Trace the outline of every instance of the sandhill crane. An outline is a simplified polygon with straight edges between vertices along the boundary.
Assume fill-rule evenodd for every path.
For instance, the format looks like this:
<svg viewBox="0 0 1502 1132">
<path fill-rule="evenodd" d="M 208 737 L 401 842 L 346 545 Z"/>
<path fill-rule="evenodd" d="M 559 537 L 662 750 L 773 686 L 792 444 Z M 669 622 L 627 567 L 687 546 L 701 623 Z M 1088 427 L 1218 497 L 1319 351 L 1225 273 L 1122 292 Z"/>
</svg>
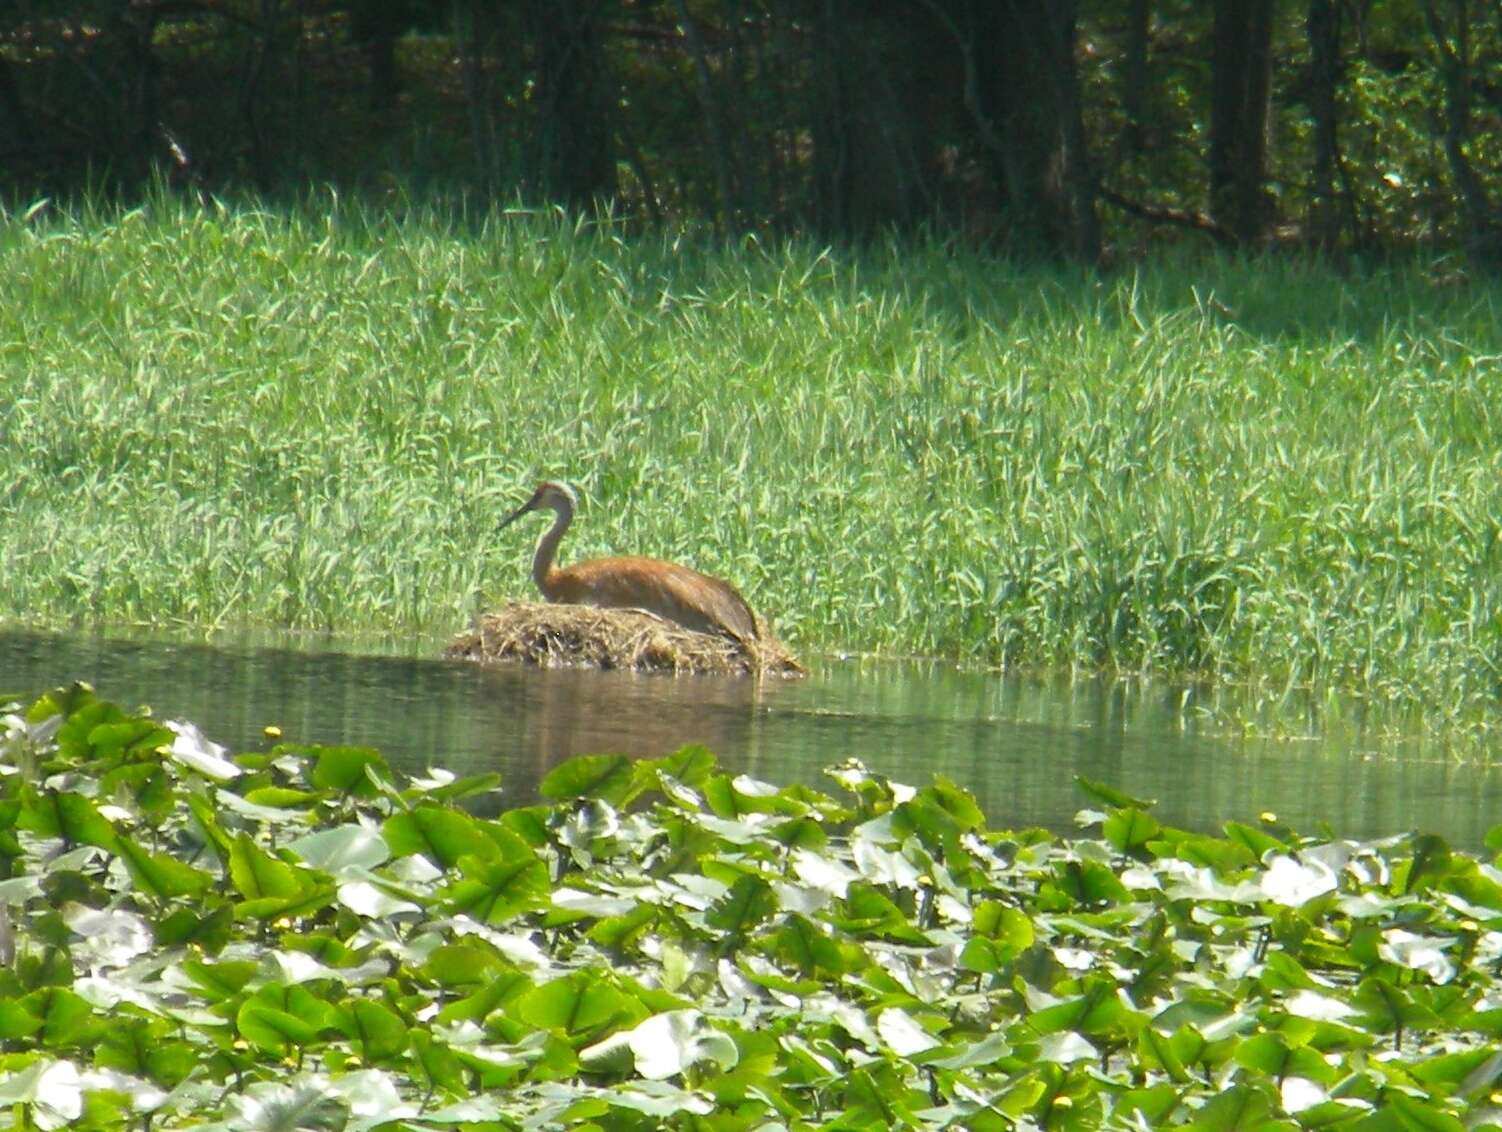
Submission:
<svg viewBox="0 0 1502 1132">
<path fill-rule="evenodd" d="M 500 523 L 502 529 L 527 513 L 549 507 L 555 512 L 555 520 L 536 545 L 532 573 L 538 588 L 549 602 L 646 611 L 689 629 L 710 634 L 722 634 L 744 644 L 754 644 L 760 637 L 755 613 L 730 584 L 677 564 L 648 558 L 628 556 L 593 559 L 560 569 L 553 566 L 557 547 L 574 516 L 578 501 L 572 489 L 563 483 L 543 481 L 526 503 Z"/>
</svg>

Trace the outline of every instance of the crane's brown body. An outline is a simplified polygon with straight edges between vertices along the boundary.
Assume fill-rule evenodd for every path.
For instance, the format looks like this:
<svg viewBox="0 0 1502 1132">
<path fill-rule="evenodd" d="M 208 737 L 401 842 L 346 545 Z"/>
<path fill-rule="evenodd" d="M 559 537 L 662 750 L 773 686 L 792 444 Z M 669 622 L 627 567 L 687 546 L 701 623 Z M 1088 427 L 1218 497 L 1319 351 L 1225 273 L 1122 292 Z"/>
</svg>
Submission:
<svg viewBox="0 0 1502 1132">
<path fill-rule="evenodd" d="M 760 637 L 754 612 L 730 584 L 680 565 L 648 558 L 629 556 L 593 559 L 561 569 L 553 566 L 558 545 L 573 518 L 577 500 L 566 485 L 544 481 L 528 502 L 501 523 L 502 528 L 530 511 L 549 508 L 555 512 L 555 521 L 539 540 L 534 557 L 532 577 L 548 602 L 646 611 L 694 631 L 724 635 L 749 645 Z"/>
</svg>

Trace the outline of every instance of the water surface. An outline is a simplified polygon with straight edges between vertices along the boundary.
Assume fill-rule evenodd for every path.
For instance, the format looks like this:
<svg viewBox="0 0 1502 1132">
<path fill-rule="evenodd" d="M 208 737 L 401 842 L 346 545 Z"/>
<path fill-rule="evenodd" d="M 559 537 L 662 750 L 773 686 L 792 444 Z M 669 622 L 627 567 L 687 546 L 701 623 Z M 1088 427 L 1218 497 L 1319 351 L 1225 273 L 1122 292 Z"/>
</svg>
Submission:
<svg viewBox="0 0 1502 1132">
<path fill-rule="evenodd" d="M 296 648 L 227 643 L 198 644 L 17 632 L 0 633 L 0 693 L 30 694 L 80 678 L 125 707 L 149 704 L 161 718 L 189 718 L 232 749 L 259 748 L 263 726 L 277 724 L 289 740 L 374 745 L 405 770 L 442 766 L 460 773 L 499 770 L 513 804 L 533 800 L 535 783 L 556 761 L 578 752 L 657 755 L 691 743 L 707 745 L 726 767 L 778 783 L 798 781 L 830 787 L 821 770 L 851 756 L 898 780 L 920 784 L 941 773 L 974 791 L 995 828 L 1039 825 L 1066 830 L 1086 800 L 1071 780 L 1079 773 L 1159 801 L 1154 814 L 1171 823 L 1209 831 L 1228 819 L 1254 821 L 1266 809 L 1304 831 L 1326 824 L 1340 836 L 1376 836 L 1415 828 L 1441 833 L 1459 846 L 1478 847 L 1490 826 L 1502 823 L 1502 771 L 1414 745 L 1397 746 L 1346 733 L 1340 740 L 1255 741 L 1202 733 L 1193 695 L 1182 689 L 1099 680 L 1028 680 L 925 663 L 814 661 L 810 678 L 798 682 L 480 667 L 436 658 L 440 642 L 426 642 L 424 656 L 357 654 L 326 643 Z"/>
</svg>

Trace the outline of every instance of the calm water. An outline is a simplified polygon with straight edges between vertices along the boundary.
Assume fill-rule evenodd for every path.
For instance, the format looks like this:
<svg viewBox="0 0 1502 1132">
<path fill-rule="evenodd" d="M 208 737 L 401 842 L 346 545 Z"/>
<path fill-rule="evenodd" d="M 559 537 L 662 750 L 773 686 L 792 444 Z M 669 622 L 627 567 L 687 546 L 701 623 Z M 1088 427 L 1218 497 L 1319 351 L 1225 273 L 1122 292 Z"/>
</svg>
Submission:
<svg viewBox="0 0 1502 1132">
<path fill-rule="evenodd" d="M 920 784 L 940 772 L 973 790 L 996 828 L 1042 825 L 1065 830 L 1085 800 L 1070 780 L 1076 772 L 1158 800 L 1157 817 L 1174 824 L 1209 830 L 1228 818 L 1251 820 L 1269 808 L 1298 828 L 1314 831 L 1322 821 L 1345 836 L 1373 836 L 1416 828 L 1441 833 L 1459 845 L 1478 847 L 1487 829 L 1502 822 L 1502 771 L 1417 748 L 1400 750 L 1360 741 L 1240 741 L 1197 733 L 1182 690 L 1097 681 L 1041 683 L 924 664 L 823 661 L 806 680 L 792 682 L 511 669 L 491 670 L 438 659 L 218 644 L 214 646 L 0 632 L 0 692 L 29 694 L 79 678 L 126 707 L 149 703 L 161 718 L 189 718 L 231 748 L 257 746 L 264 725 L 278 724 L 288 739 L 374 745 L 410 771 L 437 764 L 462 773 L 499 769 L 514 804 L 531 800 L 536 779 L 561 758 L 578 753 L 660 754 L 692 742 L 706 745 L 731 769 L 776 782 L 823 784 L 822 768 L 852 756 L 899 780 Z"/>
</svg>

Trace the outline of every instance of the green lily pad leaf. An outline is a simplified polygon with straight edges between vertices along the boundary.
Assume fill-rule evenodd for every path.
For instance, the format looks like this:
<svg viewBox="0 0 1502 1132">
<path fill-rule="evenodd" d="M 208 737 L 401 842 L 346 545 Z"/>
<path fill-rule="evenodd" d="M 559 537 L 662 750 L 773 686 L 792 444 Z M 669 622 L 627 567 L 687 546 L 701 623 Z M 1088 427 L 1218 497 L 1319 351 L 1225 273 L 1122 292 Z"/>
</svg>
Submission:
<svg viewBox="0 0 1502 1132">
<path fill-rule="evenodd" d="M 1162 825 L 1143 809 L 1128 807 L 1114 811 L 1102 825 L 1102 835 L 1118 852 L 1129 853 L 1136 852 L 1161 833 Z"/>
<path fill-rule="evenodd" d="M 54 796 L 57 819 L 57 835 L 71 845 L 91 845 L 114 852 L 117 841 L 117 837 L 112 823 L 100 814 L 94 803 L 84 796 L 69 791 Z"/>
<path fill-rule="evenodd" d="M 1030 1027 L 1041 1035 L 1064 1030 L 1073 1030 L 1089 1034 L 1103 1034 L 1121 1029 L 1132 1019 L 1141 1017 L 1129 1013 L 1121 998 L 1120 990 L 1111 979 L 1090 975 L 1084 982 L 1084 994 L 1038 1010 L 1027 1017 Z M 1140 1021 L 1129 1026 L 1134 1030 Z"/>
<path fill-rule="evenodd" d="M 733 937 L 744 936 L 754 927 L 772 916 L 778 909 L 777 897 L 770 884 L 756 874 L 745 874 L 738 878 L 726 894 L 706 911 L 705 920 L 707 925 Z"/>
<path fill-rule="evenodd" d="M 900 1057 L 909 1057 L 937 1047 L 941 1044 L 905 1010 L 892 1007 L 881 1011 L 876 1017 L 876 1030 L 885 1044 Z"/>
<path fill-rule="evenodd" d="M 1233 1056 L 1236 1064 L 1271 1078 L 1281 1080 L 1288 1077 L 1298 1077 L 1318 1086 L 1328 1086 L 1334 1084 L 1339 1075 L 1315 1049 L 1291 1046 L 1285 1031 L 1271 1031 L 1254 1035 L 1238 1043 Z M 1307 1101 L 1305 1107 L 1322 1102 L 1329 1098 L 1321 1096 Z"/>
<path fill-rule="evenodd" d="M 275 1056 L 283 1056 L 315 1041 L 323 1028 L 331 1023 L 331 1009 L 326 1003 L 300 986 L 286 987 L 266 986 L 249 998 L 240 1006 L 235 1019 L 237 1030 L 242 1037 Z"/>
<path fill-rule="evenodd" d="M 1144 1065 L 1150 1068 L 1158 1068 L 1177 1084 L 1188 1080 L 1188 1072 L 1180 1051 L 1181 1046 L 1172 1041 L 1171 1036 L 1149 1026 L 1139 1031 L 1137 1042 L 1138 1055 Z"/>
<path fill-rule="evenodd" d="M 128 752 L 153 751 L 160 747 L 172 744 L 175 734 L 170 725 L 165 727 L 153 720 L 142 718 L 128 718 L 117 722 L 100 724 L 89 731 L 88 743 L 95 756 L 101 758 L 115 758 Z"/>
<path fill-rule="evenodd" d="M 428 778 L 411 780 L 414 790 L 419 791 L 429 800 L 442 803 L 452 803 L 483 794 L 498 792 L 503 777 L 494 771 L 460 778 L 445 771 L 430 769 Z"/>
<path fill-rule="evenodd" d="M 236 1132 L 343 1132 L 349 1123 L 350 1109 L 347 1101 L 328 1090 L 325 1082 L 302 1082 L 290 1085 L 264 1081 L 247 1085 L 243 1093 L 230 1096 L 226 1103 L 228 1127 Z"/>
<path fill-rule="evenodd" d="M 642 903 L 623 915 L 602 917 L 587 933 L 589 939 L 600 946 L 615 951 L 623 951 L 633 947 L 642 934 L 657 925 L 662 913 L 656 905 Z"/>
<path fill-rule="evenodd" d="M 1043 886 L 1043 893 L 1057 898 L 1060 908 L 1083 906 L 1089 907 L 1129 903 L 1131 899 L 1129 892 L 1110 868 L 1097 860 L 1064 861 L 1055 867 L 1053 878 Z"/>
<path fill-rule="evenodd" d="M 1063 1031 L 1045 1035 L 1038 1044 L 1038 1060 L 1064 1065 L 1080 1062 L 1092 1062 L 1100 1058 L 1100 1051 L 1081 1035 L 1072 1031 Z"/>
<path fill-rule="evenodd" d="M 129 837 L 120 837 L 116 846 L 117 853 L 125 864 L 133 882 L 141 893 L 162 900 L 201 895 L 215 883 L 213 876 L 166 853 L 152 853 L 142 848 Z"/>
<path fill-rule="evenodd" d="M 1440 1096 L 1468 1098 L 1472 1095 L 1490 1089 L 1502 1067 L 1502 1053 L 1491 1049 L 1479 1048 L 1444 1054 L 1426 1059 L 1410 1067 L 1412 1077 Z"/>
<path fill-rule="evenodd" d="M 1290 856 L 1279 855 L 1272 858 L 1259 882 L 1259 887 L 1266 898 L 1289 907 L 1299 907 L 1321 895 L 1335 890 L 1338 886 L 1338 879 L 1331 868 L 1321 860 L 1302 862 Z"/>
<path fill-rule="evenodd" d="M 233 841 L 230 854 L 229 867 L 231 879 L 236 889 L 248 900 L 271 898 L 282 900 L 294 899 L 306 895 L 312 883 L 297 872 L 294 867 L 265 853 L 246 834 L 241 833 Z"/>
<path fill-rule="evenodd" d="M 0 1105 L 29 1105 L 33 1120 L 40 1129 L 55 1129 L 71 1126 L 82 1117 L 84 1109 L 84 1082 L 76 1067 L 68 1060 L 35 1061 L 20 1071 L 0 1080 Z"/>
<path fill-rule="evenodd" d="M 1288 847 L 1281 841 L 1262 830 L 1233 821 L 1225 824 L 1224 828 L 1230 841 L 1244 846 L 1258 861 L 1271 852 L 1286 852 Z"/>
<path fill-rule="evenodd" d="M 519 997 L 510 1008 L 517 1018 L 530 1026 L 550 1030 L 563 1035 L 578 1044 L 585 1044 L 577 1039 L 591 1036 L 605 1029 L 637 1024 L 648 1013 L 639 1002 L 592 975 L 578 973 L 537 986 Z"/>
<path fill-rule="evenodd" d="M 1436 1028 L 1441 1022 L 1427 1006 L 1417 1002 L 1405 990 L 1382 978 L 1369 977 L 1362 980 L 1350 1001 L 1358 1012 L 1352 1023 L 1379 1033 L 1386 1033 L 1409 1028 Z"/>
<path fill-rule="evenodd" d="M 471 856 L 482 860 L 498 858 L 500 854 L 495 843 L 476 819 L 460 811 L 432 805 L 421 805 L 408 812 L 395 815 L 387 820 L 382 827 L 382 835 L 392 855 L 398 857 L 421 853 L 443 869 L 454 869 L 462 857 Z"/>
<path fill-rule="evenodd" d="M 1034 945 L 1035 937 L 1033 923 L 1024 912 L 1012 906 L 989 900 L 980 902 L 974 909 L 972 927 L 977 934 L 993 940 L 1001 946 L 1001 954 L 1007 961 L 1014 958 Z"/>
<path fill-rule="evenodd" d="M 847 914 L 837 920 L 839 928 L 856 937 L 876 936 L 895 941 L 920 945 L 930 942 L 927 934 L 911 925 L 899 907 L 876 888 L 869 884 L 861 882 L 850 885 L 843 903 Z"/>
<path fill-rule="evenodd" d="M 121 909 L 98 909 L 70 903 L 62 909 L 63 920 L 71 930 L 82 938 L 75 946 L 76 954 L 87 957 L 93 964 L 113 968 L 125 967 L 133 959 L 149 950 L 153 942 L 153 936 L 145 920 L 137 914 Z"/>
<path fill-rule="evenodd" d="M 557 922 L 566 923 L 587 917 L 605 918 L 628 915 L 634 912 L 638 905 L 631 897 L 602 895 L 565 886 L 557 889 L 551 894 L 551 904 L 557 915 L 550 917 L 549 924 Z"/>
<path fill-rule="evenodd" d="M 1073 781 L 1086 795 L 1110 807 L 1147 810 L 1156 805 L 1156 801 L 1137 798 L 1107 784 L 1076 774 Z"/>
<path fill-rule="evenodd" d="M 336 898 L 339 904 L 360 916 L 371 918 L 385 918 L 400 915 L 419 914 L 422 910 L 420 905 L 392 895 L 377 884 L 362 880 L 342 882 L 336 889 Z"/>
<path fill-rule="evenodd" d="M 799 881 L 811 888 L 843 898 L 850 884 L 859 878 L 860 874 L 852 870 L 839 860 L 804 851 L 795 851 L 792 855 L 792 865 Z M 883 852 L 888 860 L 892 855 L 873 846 L 874 851 Z M 882 872 L 881 865 L 875 865 L 873 871 Z M 869 845 L 863 838 L 862 843 Z"/>
<path fill-rule="evenodd" d="M 190 794 L 187 798 L 189 811 L 204 840 L 213 850 L 222 864 L 227 867 L 234 841 L 220 822 L 216 811 L 208 798 L 198 794 Z"/>
<path fill-rule="evenodd" d="M 196 725 L 185 721 L 168 721 L 166 725 L 175 735 L 167 753 L 171 759 L 217 782 L 229 781 L 239 776 L 242 772 L 241 768 L 228 758 L 228 752 L 225 747 L 207 739 Z"/>
<path fill-rule="evenodd" d="M 421 1119 L 423 1124 L 474 1124 L 501 1123 L 502 1109 L 499 1103 L 492 1097 L 472 1097 L 423 1113 Z"/>
<path fill-rule="evenodd" d="M 618 1031 L 579 1051 L 578 1060 L 581 1067 L 594 1074 L 601 1074 L 624 1078 L 635 1072 L 636 1062 L 631 1043 L 631 1031 Z"/>
<path fill-rule="evenodd" d="M 42 1028 L 43 1018 L 26 998 L 0 997 L 0 1040 L 10 1040 L 30 1037 Z"/>
<path fill-rule="evenodd" d="M 1462 1063 L 1466 1073 L 1459 1081 L 1455 1091 L 1464 1097 L 1469 1098 L 1492 1089 L 1502 1071 L 1502 1051 L 1496 1052 L 1483 1050 L 1477 1051 L 1486 1055 L 1478 1061 Z M 1414 1075 L 1419 1075 L 1417 1068 Z"/>
<path fill-rule="evenodd" d="M 918 800 L 942 810 L 959 830 L 966 832 L 983 829 L 985 825 L 985 816 L 971 791 L 942 775 L 935 775 L 933 784 L 920 790 L 918 794 Z"/>
<path fill-rule="evenodd" d="M 294 809 L 305 808 L 315 803 L 323 796 L 319 793 L 278 786 L 268 786 L 246 791 L 243 796 L 246 801 L 255 805 L 275 809 Z"/>
<path fill-rule="evenodd" d="M 1436 984 L 1448 984 L 1457 972 L 1449 953 L 1452 941 L 1419 935 L 1397 928 L 1383 932 L 1377 951 L 1381 958 L 1395 965 L 1424 973 Z"/>
<path fill-rule="evenodd" d="M 944 1045 L 914 1056 L 915 1062 L 943 1069 L 956 1070 L 992 1065 L 1012 1054 L 1013 1048 L 1005 1034 L 996 1031 L 976 1042 Z"/>
<path fill-rule="evenodd" d="M 548 824 L 549 808 L 541 806 L 535 806 L 519 809 L 510 810 L 500 816 L 498 824 L 520 837 L 535 850 L 549 844 L 550 836 Z"/>
<path fill-rule="evenodd" d="M 575 799 L 599 799 L 619 808 L 625 804 L 633 787 L 633 763 L 629 758 L 619 755 L 594 755 L 573 757 L 553 768 L 538 784 L 539 796 L 552 801 Z"/>
<path fill-rule="evenodd" d="M 710 1025 L 698 1010 L 682 1009 L 655 1014 L 639 1023 L 626 1037 L 634 1058 L 636 1071 L 647 1080 L 661 1080 L 681 1073 L 689 1067 L 702 1061 L 714 1062 L 723 1072 L 735 1068 L 739 1055 L 735 1043 L 729 1036 Z"/>
<path fill-rule="evenodd" d="M 198 1057 L 190 1044 L 178 1037 L 172 1024 L 163 1019 L 148 1019 L 121 1017 L 105 1030 L 94 1050 L 94 1065 L 149 1080 L 158 1085 L 170 1088 L 185 1080 L 198 1065 Z"/>
<path fill-rule="evenodd" d="M 1312 990 L 1296 992 L 1287 998 L 1285 1005 L 1290 1014 L 1306 1020 L 1343 1023 L 1353 1019 L 1360 1011 L 1340 998 Z"/>
<path fill-rule="evenodd" d="M 310 867 L 335 874 L 348 870 L 368 870 L 377 868 L 388 860 L 391 854 L 383 837 L 375 831 L 359 825 L 346 824 L 317 832 L 297 839 L 286 847 Z"/>
<path fill-rule="evenodd" d="M 1171 1084 L 1162 1083 L 1148 1087 L 1129 1090 L 1123 1093 L 1118 1100 L 1114 1111 L 1116 1115 L 1130 1121 L 1131 1117 L 1140 1115 L 1141 1120 L 1133 1123 L 1140 1127 L 1163 1127 L 1167 1125 L 1167 1119 L 1180 1103 L 1179 1091 Z"/>
<path fill-rule="evenodd" d="M 428 975 L 442 986 L 455 987 L 486 982 L 505 966 L 499 955 L 491 948 L 475 943 L 443 945 L 435 949 L 428 957 L 424 969 Z"/>
<path fill-rule="evenodd" d="M 1443 838 L 1433 835 L 1421 835 L 1414 840 L 1414 855 L 1409 863 L 1402 891 L 1406 894 L 1421 891 L 1451 871 L 1453 858 L 1450 848 Z"/>
<path fill-rule="evenodd" d="M 1303 1076 L 1281 1076 L 1278 1080 L 1281 1107 L 1290 1114 L 1297 1114 L 1328 1102 L 1330 1098 L 1326 1086 L 1316 1081 Z"/>
<path fill-rule="evenodd" d="M 235 997 L 257 973 L 258 963 L 248 960 L 228 960 L 216 963 L 211 963 L 198 960 L 186 960 L 181 965 L 181 969 L 203 992 L 210 1001 L 220 1001 Z"/>
<path fill-rule="evenodd" d="M 349 999 L 338 1008 L 336 1025 L 356 1046 L 368 1063 L 377 1063 L 394 1058 L 404 1052 L 407 1046 L 408 1027 L 399 1016 L 381 1003 L 367 999 Z"/>
<path fill-rule="evenodd" d="M 1466 1126 L 1461 1120 L 1438 1105 L 1408 1095 L 1396 1090 L 1391 1090 L 1385 1099 L 1402 1122 L 1403 1129 L 1413 1132 L 1466 1132 Z"/>
<path fill-rule="evenodd" d="M 442 1089 L 452 1096 L 465 1094 L 468 1085 L 463 1064 L 448 1045 L 435 1039 L 427 1029 L 415 1026 L 410 1033 L 415 1078 L 426 1081 L 435 1089 Z"/>
<path fill-rule="evenodd" d="M 93 1006 L 85 999 L 67 987 L 49 987 L 27 994 L 25 1001 L 27 1008 L 42 1020 L 42 1028 L 36 1036 L 43 1045 L 61 1048 L 82 1044 L 91 1044 L 105 1029 L 105 1019 L 95 1014 Z"/>
<path fill-rule="evenodd" d="M 619 816 L 614 807 L 598 799 L 580 800 L 571 808 L 566 819 L 556 831 L 559 842 L 573 849 L 590 850 L 598 840 L 616 837 L 620 828 Z"/>
<path fill-rule="evenodd" d="M 1251 867 L 1259 859 L 1243 842 L 1209 837 L 1190 836 L 1171 844 L 1152 842 L 1147 847 L 1161 856 L 1172 855 L 1196 865 L 1212 869 L 1217 875 L 1222 876 Z M 1278 849 L 1282 847 L 1274 842 L 1269 845 L 1269 849 Z"/>
<path fill-rule="evenodd" d="M 792 791 L 779 788 L 746 775 L 715 774 L 703 784 L 704 801 L 711 813 L 722 820 L 733 821 L 759 815 L 783 818 L 805 817 L 810 811 L 810 804 Z"/>
<path fill-rule="evenodd" d="M 819 972 L 834 976 L 843 975 L 850 970 L 842 949 L 814 922 L 799 914 L 790 915 L 782 927 L 775 932 L 772 938 L 776 954 L 806 976 Z"/>
<path fill-rule="evenodd" d="M 319 790 L 330 790 L 365 799 L 375 798 L 380 793 L 372 779 L 372 774 L 387 782 L 392 778 L 392 772 L 384 757 L 374 749 L 352 746 L 324 746 L 302 747 L 288 747 L 291 752 L 313 756 L 315 762 L 310 778 L 312 785 Z"/>
<path fill-rule="evenodd" d="M 684 785 L 697 790 L 718 770 L 718 761 L 715 755 L 702 745 L 690 744 L 662 758 L 651 761 L 654 766 Z"/>
<path fill-rule="evenodd" d="M 775 842 L 788 848 L 804 849 L 814 852 L 823 852 L 830 838 L 823 825 L 813 818 L 805 817 L 793 817 L 772 826 L 768 829 L 768 836 Z"/>
<path fill-rule="evenodd" d="M 708 1117 L 714 1110 L 714 1100 L 705 1094 L 673 1087 L 665 1082 L 648 1080 L 614 1088 L 600 1096 L 614 1108 L 623 1108 L 660 1120 L 682 1113 Z"/>
<path fill-rule="evenodd" d="M 273 828 L 280 826 L 306 826 L 314 823 L 318 816 L 310 810 L 257 804 L 232 791 L 221 789 L 216 792 L 216 802 L 221 811 L 228 811 L 228 816 L 246 819 L 242 824 L 261 825 Z"/>
<path fill-rule="evenodd" d="M 924 883 L 924 873 L 905 852 L 886 848 L 870 836 L 870 822 L 852 840 L 852 858 L 862 878 L 874 884 L 915 891 Z M 798 860 L 804 862 L 813 855 L 799 853 Z M 800 877 L 806 871 L 800 868 Z M 843 887 L 837 893 L 843 895 Z"/>
<path fill-rule="evenodd" d="M 1272 1103 L 1262 1090 L 1245 1085 L 1234 1085 L 1213 1095 L 1198 1112 L 1194 1120 L 1186 1126 L 1196 1132 L 1249 1132 L 1263 1127 L 1272 1109 Z"/>
<path fill-rule="evenodd" d="M 551 884 L 546 867 L 520 839 L 515 839 L 523 854 L 500 860 L 484 860 L 469 855 L 460 859 L 463 878 L 445 888 L 442 895 L 451 912 L 464 912 L 485 923 L 499 924 L 526 912 L 546 908 L 550 902 Z"/>
</svg>

